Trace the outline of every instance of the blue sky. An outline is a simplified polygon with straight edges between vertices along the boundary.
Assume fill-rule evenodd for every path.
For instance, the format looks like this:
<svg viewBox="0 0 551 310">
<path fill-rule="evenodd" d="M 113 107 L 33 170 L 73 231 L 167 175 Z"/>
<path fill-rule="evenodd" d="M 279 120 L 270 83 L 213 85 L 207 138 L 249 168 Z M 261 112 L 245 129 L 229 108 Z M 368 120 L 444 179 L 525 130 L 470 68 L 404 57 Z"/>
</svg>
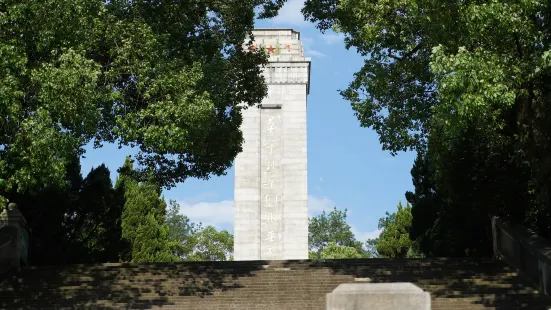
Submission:
<svg viewBox="0 0 551 310">
<path fill-rule="evenodd" d="M 394 157 L 382 150 L 376 134 L 372 129 L 361 128 L 348 102 L 339 95 L 338 90 L 346 88 L 353 76 L 361 67 L 364 59 L 354 51 L 345 49 L 342 36 L 332 33 L 321 34 L 312 24 L 304 22 L 300 11 L 304 0 L 290 0 L 277 17 L 271 20 L 256 21 L 256 28 L 292 28 L 301 32 L 306 57 L 311 57 L 311 81 L 307 115 L 308 137 L 308 172 L 309 212 L 311 216 L 333 208 L 348 209 L 348 219 L 358 240 L 364 241 L 378 235 L 377 222 L 387 211 L 394 212 L 399 201 L 405 201 L 405 191 L 413 189 L 410 172 L 415 156 L 413 152 L 401 153 Z M 224 177 L 214 177 L 207 181 L 191 179 L 164 193 L 166 200 L 177 200 L 181 206 L 181 211 L 193 221 L 233 231 L 233 203 L 234 171 L 232 167 Z M 81 161 L 84 176 L 94 167 L 104 163 L 110 168 L 112 180 L 116 179 L 116 171 L 123 163 L 126 155 L 135 153 L 129 148 L 118 149 L 112 145 L 107 145 L 100 149 L 87 148 L 86 158 Z"/>
</svg>

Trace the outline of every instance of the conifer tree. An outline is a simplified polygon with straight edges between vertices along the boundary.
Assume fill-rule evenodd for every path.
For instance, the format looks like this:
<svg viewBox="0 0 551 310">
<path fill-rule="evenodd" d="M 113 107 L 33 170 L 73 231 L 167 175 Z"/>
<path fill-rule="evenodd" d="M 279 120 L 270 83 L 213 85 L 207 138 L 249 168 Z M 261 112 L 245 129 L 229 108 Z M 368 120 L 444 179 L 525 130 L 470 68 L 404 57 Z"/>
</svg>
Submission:
<svg viewBox="0 0 551 310">
<path fill-rule="evenodd" d="M 160 224 L 156 219 L 154 211 L 151 211 L 145 216 L 143 220 L 136 229 L 132 245 L 132 262 L 169 262 L 176 261 L 177 257 L 173 256 L 170 251 L 170 246 L 168 240 L 168 235 L 169 229 L 167 225 Z"/>
<path fill-rule="evenodd" d="M 159 197 L 161 192 L 160 187 L 152 182 L 139 182 L 133 177 L 135 174 L 131 158 L 127 157 L 125 162 L 119 171 L 120 175 L 115 187 L 119 193 L 124 193 L 124 206 L 122 214 L 122 237 L 129 245 L 128 251 L 122 254 L 122 260 L 137 262 L 156 262 L 173 261 L 174 259 L 170 252 L 168 235 L 169 227 L 163 223 L 166 212 L 166 204 L 163 198 Z"/>
<path fill-rule="evenodd" d="M 411 229 L 412 221 L 411 206 L 408 202 L 404 208 L 400 201 L 397 207 L 397 212 L 392 214 L 386 213 L 386 217 L 379 220 L 379 229 L 383 229 L 376 243 L 376 249 L 379 254 L 384 257 L 395 258 L 402 258 L 414 256 L 416 255 L 412 249 L 415 244 L 411 241 L 409 234 Z"/>
</svg>

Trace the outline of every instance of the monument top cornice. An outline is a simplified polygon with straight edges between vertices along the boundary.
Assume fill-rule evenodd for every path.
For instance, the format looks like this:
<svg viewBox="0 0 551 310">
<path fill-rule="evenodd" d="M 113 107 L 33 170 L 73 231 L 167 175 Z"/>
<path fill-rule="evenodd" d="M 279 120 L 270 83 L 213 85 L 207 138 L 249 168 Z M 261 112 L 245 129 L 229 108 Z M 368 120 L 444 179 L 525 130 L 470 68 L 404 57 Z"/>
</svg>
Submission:
<svg viewBox="0 0 551 310">
<path fill-rule="evenodd" d="M 252 41 L 249 46 L 244 42 L 244 47 L 252 51 L 262 48 L 268 56 L 268 60 L 267 69 L 265 75 L 269 84 L 292 83 L 305 83 L 307 88 L 307 95 L 310 89 L 310 67 L 311 59 L 304 56 L 304 50 L 302 42 L 300 39 L 300 32 L 290 28 L 255 28 L 252 32 Z"/>
<path fill-rule="evenodd" d="M 256 28 L 251 32 L 266 31 L 289 31 L 293 33 L 297 34 L 297 39 L 300 40 L 300 32 L 295 30 L 291 28 Z"/>
</svg>

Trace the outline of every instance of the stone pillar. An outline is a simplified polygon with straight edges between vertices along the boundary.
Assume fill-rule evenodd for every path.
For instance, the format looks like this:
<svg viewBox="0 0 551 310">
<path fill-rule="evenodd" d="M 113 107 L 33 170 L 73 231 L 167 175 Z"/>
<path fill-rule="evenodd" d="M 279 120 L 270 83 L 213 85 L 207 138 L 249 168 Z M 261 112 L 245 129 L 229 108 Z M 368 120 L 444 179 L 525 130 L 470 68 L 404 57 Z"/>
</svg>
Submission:
<svg viewBox="0 0 551 310">
<path fill-rule="evenodd" d="M 0 215 L 0 272 L 20 267 L 21 263 L 27 264 L 28 246 L 28 235 L 26 229 L 26 221 L 15 203 L 10 203 L 7 208 Z"/>
<path fill-rule="evenodd" d="M 243 151 L 235 159 L 234 260 L 271 260 L 308 259 L 308 216 L 306 107 L 309 90 L 310 68 L 310 59 L 304 57 L 303 49 L 298 32 L 290 29 L 259 29 L 253 31 L 254 39 L 253 49 L 264 48 L 269 56 L 269 62 L 263 72 L 268 85 L 268 97 L 264 99 L 260 107 L 251 107 L 244 111 L 242 128 L 244 138 Z"/>
<path fill-rule="evenodd" d="M 493 253 L 496 258 L 500 256 L 498 245 L 498 240 L 496 222 L 498 219 L 498 218 L 494 216 L 492 217 L 491 218 L 492 235 L 493 247 Z"/>
</svg>

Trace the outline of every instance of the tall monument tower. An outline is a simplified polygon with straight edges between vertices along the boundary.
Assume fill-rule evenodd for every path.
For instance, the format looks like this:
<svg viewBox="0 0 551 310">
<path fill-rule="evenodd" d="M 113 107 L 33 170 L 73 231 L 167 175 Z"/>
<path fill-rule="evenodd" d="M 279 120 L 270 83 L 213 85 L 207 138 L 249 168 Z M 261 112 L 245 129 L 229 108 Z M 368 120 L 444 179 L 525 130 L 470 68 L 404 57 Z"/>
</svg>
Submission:
<svg viewBox="0 0 551 310">
<path fill-rule="evenodd" d="M 235 159 L 234 260 L 271 260 L 308 259 L 308 219 L 306 107 L 310 76 L 310 58 L 305 58 L 299 32 L 289 29 L 258 29 L 253 31 L 255 43 L 253 48 L 265 48 L 269 56 L 269 63 L 263 70 L 268 86 L 268 95 L 259 108 L 251 107 L 244 111 L 242 129 L 244 138 L 243 151 Z"/>
</svg>

